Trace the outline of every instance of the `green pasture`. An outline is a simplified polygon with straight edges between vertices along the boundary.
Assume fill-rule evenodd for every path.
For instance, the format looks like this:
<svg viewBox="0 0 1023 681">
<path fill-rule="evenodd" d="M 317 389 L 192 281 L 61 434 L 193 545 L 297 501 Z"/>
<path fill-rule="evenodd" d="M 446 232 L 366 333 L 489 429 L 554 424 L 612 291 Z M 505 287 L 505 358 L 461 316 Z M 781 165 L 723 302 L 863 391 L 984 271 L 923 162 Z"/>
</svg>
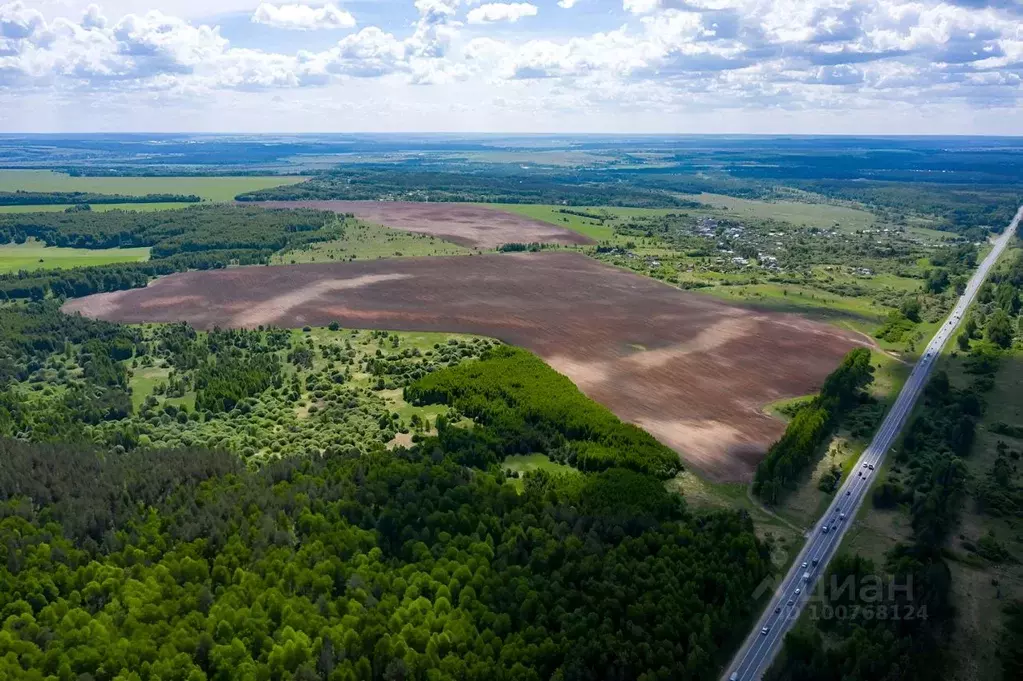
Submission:
<svg viewBox="0 0 1023 681">
<path fill-rule="evenodd" d="M 209 201 L 231 201 L 237 195 L 241 193 L 301 182 L 308 178 L 299 176 L 243 176 L 211 177 L 73 177 L 66 174 L 49 171 L 25 170 L 0 170 L 0 191 L 15 191 L 19 190 L 42 192 L 76 191 L 139 196 L 154 193 L 195 194 Z"/>
<path fill-rule="evenodd" d="M 116 210 L 137 211 L 143 212 L 180 209 L 196 205 L 195 203 L 172 202 L 156 202 L 152 203 L 128 203 L 106 204 L 90 204 L 91 210 L 95 212 L 104 212 Z M 0 213 L 62 212 L 66 210 L 71 204 L 55 204 L 53 205 L 34 205 L 0 206 Z"/>
<path fill-rule="evenodd" d="M 716 209 L 722 209 L 729 214 L 734 216 L 776 220 L 809 227 L 834 228 L 849 231 L 871 228 L 875 223 L 876 217 L 868 211 L 850 207 L 820 203 L 808 203 L 792 201 L 763 201 L 744 199 L 724 195 L 705 193 L 689 197 Z"/>
<path fill-rule="evenodd" d="M 149 258 L 149 248 L 84 249 L 74 248 L 48 247 L 39 242 L 31 240 L 23 244 L 10 244 L 0 245 L 0 273 L 46 269 L 67 268 L 143 261 Z"/>
</svg>

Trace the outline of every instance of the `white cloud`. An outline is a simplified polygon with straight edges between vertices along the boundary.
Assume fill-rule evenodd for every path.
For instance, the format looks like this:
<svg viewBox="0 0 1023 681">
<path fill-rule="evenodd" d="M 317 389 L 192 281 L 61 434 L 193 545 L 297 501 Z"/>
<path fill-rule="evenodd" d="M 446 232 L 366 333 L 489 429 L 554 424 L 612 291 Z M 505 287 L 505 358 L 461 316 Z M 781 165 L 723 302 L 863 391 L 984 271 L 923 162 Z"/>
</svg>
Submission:
<svg viewBox="0 0 1023 681">
<path fill-rule="evenodd" d="M 100 7 L 94 4 L 90 4 L 85 11 L 81 23 L 83 27 L 89 29 L 94 28 L 103 29 L 107 24 L 107 19 L 102 15 Z"/>
<path fill-rule="evenodd" d="M 571 9 L 577 4 L 578 0 L 558 0 L 557 5 L 564 9 Z"/>
<path fill-rule="evenodd" d="M 524 17 L 535 16 L 538 11 L 537 6 L 527 3 L 489 3 L 473 9 L 467 14 L 467 21 L 471 24 L 481 24 L 507 21 L 513 23 Z"/>
<path fill-rule="evenodd" d="M 312 7 L 307 5 L 289 4 L 277 6 L 269 3 L 261 3 L 251 18 L 252 22 L 283 29 L 298 30 L 347 29 L 356 26 L 356 20 L 349 12 L 341 10 L 332 4 L 327 4 L 321 7 Z"/>
<path fill-rule="evenodd" d="M 402 41 L 376 27 L 368 27 L 355 34 L 347 36 L 339 42 L 335 48 L 324 53 L 311 56 L 312 60 L 325 62 L 327 72 L 335 74 L 341 74 L 362 77 L 374 77 L 388 74 L 407 68 L 405 60 L 407 47 Z"/>
<path fill-rule="evenodd" d="M 186 0 L 154 0 L 164 11 L 117 13 L 80 0 L 0 1 L 0 106 L 33 93 L 66 93 L 68 97 L 175 97 L 194 106 L 232 94 L 289 88 L 285 103 L 295 102 L 298 91 L 325 90 L 359 78 L 359 89 L 386 92 L 381 105 L 400 109 L 406 98 L 434 96 L 438 107 L 475 109 L 474 89 L 493 88 L 507 101 L 508 111 L 555 110 L 580 113 L 659 111 L 665 116 L 704 111 L 854 111 L 875 107 L 886 110 L 911 97 L 916 109 L 940 110 L 942 106 L 1003 107 L 1023 126 L 1023 36 L 1019 13 L 1006 4 L 979 0 L 622 0 L 622 7 L 632 15 L 622 27 L 597 33 L 560 37 L 539 19 L 517 25 L 514 37 L 492 24 L 537 15 L 537 6 L 526 3 L 475 4 L 480 0 L 406 0 L 417 12 L 411 23 L 365 27 L 332 45 L 297 51 L 235 47 L 213 22 L 189 21 L 165 8 L 190 6 Z M 334 5 L 269 4 L 251 0 L 247 10 L 253 21 L 294 29 L 351 27 L 355 20 Z M 470 42 L 460 38 L 460 15 L 475 26 Z M 16 114 L 0 111 L 0 128 Z M 575 6 L 577 0 L 560 0 L 561 7 Z M 65 17 L 53 8 L 72 7 Z"/>
<path fill-rule="evenodd" d="M 658 8 L 659 0 L 624 0 L 623 5 L 623 9 L 634 14 L 648 14 Z"/>
</svg>

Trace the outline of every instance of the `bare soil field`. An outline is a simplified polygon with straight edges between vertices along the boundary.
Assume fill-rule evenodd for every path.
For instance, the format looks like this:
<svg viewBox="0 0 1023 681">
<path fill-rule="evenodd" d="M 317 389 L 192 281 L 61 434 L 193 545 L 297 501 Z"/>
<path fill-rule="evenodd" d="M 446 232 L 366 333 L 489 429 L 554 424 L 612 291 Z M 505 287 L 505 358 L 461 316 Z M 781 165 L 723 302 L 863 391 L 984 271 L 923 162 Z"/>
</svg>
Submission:
<svg viewBox="0 0 1023 681">
<path fill-rule="evenodd" d="M 814 391 L 850 348 L 866 343 L 857 334 L 788 314 L 762 312 L 733 306 L 714 298 L 681 291 L 648 278 L 613 268 L 574 252 L 528 254 L 501 254 L 243 268 L 175 274 L 155 281 L 148 288 L 96 295 L 67 302 L 64 310 L 104 319 L 131 323 L 187 321 L 199 328 L 269 325 L 289 327 L 322 326 L 334 321 L 351 328 L 460 332 L 491 336 L 532 350 L 623 419 L 639 425 L 681 454 L 685 462 L 717 481 L 747 481 L 767 446 L 783 432 L 783 423 L 761 412 L 764 404 Z"/>
<path fill-rule="evenodd" d="M 384 201 L 354 201 L 324 200 L 320 201 L 269 201 L 245 205 L 259 205 L 269 208 L 307 208 L 353 214 L 360 219 L 392 228 L 432 235 L 466 247 L 481 249 L 492 249 L 507 243 L 544 243 L 568 245 L 583 245 L 595 243 L 592 239 L 571 230 L 527 217 L 491 208 L 469 204 Z"/>
</svg>

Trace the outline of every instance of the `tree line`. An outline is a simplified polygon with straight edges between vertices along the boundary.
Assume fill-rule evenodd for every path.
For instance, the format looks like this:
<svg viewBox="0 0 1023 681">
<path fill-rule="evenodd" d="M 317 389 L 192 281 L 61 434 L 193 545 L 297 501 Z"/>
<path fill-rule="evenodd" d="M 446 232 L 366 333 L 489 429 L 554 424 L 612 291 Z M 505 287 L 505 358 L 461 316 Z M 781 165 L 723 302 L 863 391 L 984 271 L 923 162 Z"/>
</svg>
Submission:
<svg viewBox="0 0 1023 681">
<path fill-rule="evenodd" d="M 7 191 L 0 191 L 0 206 L 54 205 L 71 204 L 118 204 L 141 203 L 197 203 L 202 200 L 200 196 L 193 194 L 186 195 L 163 193 L 153 193 L 141 195 L 112 194 L 102 193 L 73 191 L 45 192 L 18 190 L 13 192 Z"/>
<path fill-rule="evenodd" d="M 595 176 L 573 171 L 550 172 L 540 169 L 528 173 L 500 168 L 490 168 L 481 172 L 441 171 L 424 168 L 366 164 L 358 169 L 346 168 L 321 174 L 302 183 L 253 191 L 237 195 L 236 200 L 245 202 L 275 200 L 403 200 L 407 201 L 554 204 L 572 206 L 595 206 L 673 207 L 690 203 L 668 191 L 644 186 L 603 175 Z"/>
<path fill-rule="evenodd" d="M 267 263 L 274 252 L 308 243 L 338 238 L 345 226 L 334 213 L 304 209 L 270 210 L 248 206 L 199 206 L 178 210 L 147 212 L 115 211 L 95 214 L 91 212 L 0 214 L 0 243 L 23 243 L 31 237 L 51 246 L 101 249 L 124 247 L 150 247 L 151 260 L 144 262 L 55 270 L 36 270 L 0 275 L 0 299 L 41 299 L 47 296 L 77 296 L 144 286 L 152 277 L 189 269 L 219 269 L 231 264 L 246 265 Z"/>
<path fill-rule="evenodd" d="M 887 556 L 883 566 L 884 576 L 878 576 L 879 565 L 859 555 L 837 556 L 824 579 L 826 584 L 852 577 L 859 586 L 879 578 L 883 584 L 880 597 L 864 589 L 840 595 L 826 588 L 822 601 L 812 607 L 863 613 L 860 617 L 820 618 L 811 626 L 797 628 L 787 636 L 782 655 L 765 676 L 766 681 L 869 680 L 884 678 L 923 681 L 944 676 L 951 663 L 948 653 L 948 636 L 955 613 L 950 602 L 952 575 L 943 555 L 945 540 L 954 526 L 966 494 L 967 471 L 961 458 L 969 453 L 982 404 L 975 389 L 958 390 L 950 386 L 947 375 L 941 371 L 932 378 L 925 391 L 921 412 L 913 419 L 886 480 L 873 491 L 873 503 L 879 507 L 908 504 L 914 536 L 911 543 L 897 545 Z M 837 645 L 825 644 L 825 639 L 840 641 Z M 904 588 L 892 590 L 888 587 L 894 583 Z"/>
<path fill-rule="evenodd" d="M 484 427 L 480 436 L 500 443 L 499 460 L 510 454 L 542 453 L 583 470 L 602 470 L 612 467 L 622 467 L 667 478 L 681 470 L 678 455 L 638 427 L 623 423 L 607 409 L 586 398 L 570 380 L 527 351 L 502 345 L 485 353 L 481 360 L 443 369 L 428 375 L 403 389 L 405 399 L 414 404 L 446 404 L 477 421 Z"/>
<path fill-rule="evenodd" d="M 844 415 L 861 402 L 865 395 L 864 390 L 873 380 L 870 350 L 864 348 L 856 348 L 848 353 L 835 371 L 826 378 L 819 394 L 796 412 L 780 439 L 771 446 L 757 468 L 752 488 L 754 493 L 770 503 L 776 503 L 784 492 L 813 460 L 820 447 Z"/>
<path fill-rule="evenodd" d="M 872 504 L 878 508 L 905 507 L 909 514 L 913 531 L 911 543 L 897 545 L 887 556 L 883 566 L 886 583 L 895 580 L 913 589 L 896 592 L 895 598 L 877 600 L 853 597 L 840 600 L 827 590 L 819 608 L 845 606 L 845 613 L 858 605 L 861 612 L 915 613 L 913 618 L 887 618 L 818 619 L 813 626 L 796 628 L 786 639 L 783 655 L 764 678 L 770 681 L 801 681 L 891 678 L 911 681 L 940 678 L 952 664 L 948 650 L 948 639 L 956 614 L 950 603 L 952 575 L 945 558 L 946 544 L 958 521 L 959 512 L 968 498 L 970 477 L 964 459 L 970 455 L 985 404 L 983 396 L 993 385 L 992 377 L 998 366 L 998 355 L 981 342 L 965 359 L 964 368 L 973 381 L 966 389 L 953 387 L 945 370 L 937 371 L 925 388 L 920 407 L 908 427 L 884 481 L 872 490 Z M 1009 604 L 1003 637 L 1007 646 L 1003 664 L 1005 679 L 1012 679 L 1019 660 L 1017 651 L 1021 632 L 1018 605 Z M 880 566 L 859 555 L 837 557 L 825 579 L 875 575 Z M 979 498 L 984 500 L 983 481 Z M 838 639 L 840 644 L 825 643 Z"/>
<path fill-rule="evenodd" d="M 51 246 L 97 249 L 132 247 L 151 247 L 153 258 L 159 258 L 185 252 L 224 249 L 281 250 L 293 235 L 317 231 L 337 219 L 333 213 L 306 209 L 284 210 L 266 210 L 253 207 L 212 205 L 190 207 L 183 210 L 153 211 L 121 211 L 68 213 L 50 212 L 0 214 L 0 243 L 22 243 L 30 236 Z"/>
</svg>

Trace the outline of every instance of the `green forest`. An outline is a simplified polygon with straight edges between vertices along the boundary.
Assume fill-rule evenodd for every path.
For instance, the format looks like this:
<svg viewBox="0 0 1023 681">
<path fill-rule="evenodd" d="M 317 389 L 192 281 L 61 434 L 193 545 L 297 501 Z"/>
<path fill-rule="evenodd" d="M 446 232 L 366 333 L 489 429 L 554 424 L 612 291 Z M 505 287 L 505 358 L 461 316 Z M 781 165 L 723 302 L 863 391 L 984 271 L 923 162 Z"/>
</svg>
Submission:
<svg viewBox="0 0 1023 681">
<path fill-rule="evenodd" d="M 154 276 L 192 269 L 219 269 L 231 264 L 249 265 L 267 263 L 275 252 L 338 237 L 344 229 L 344 218 L 333 213 L 301 209 L 275 210 L 244 206 L 213 205 L 191 207 L 181 210 L 142 212 L 131 211 L 0 214 L 0 243 L 23 243 L 31 237 L 47 245 L 96 249 L 150 246 L 151 260 L 144 262 L 58 270 L 19 272 L 0 276 L 0 299 L 42 299 L 47 296 L 77 296 L 144 286 Z"/>
<path fill-rule="evenodd" d="M 185 325 L 124 326 L 65 315 L 48 301 L 0 305 L 0 677 L 7 679 L 185 679 L 700 679 L 714 676 L 753 616 L 752 590 L 774 569 L 748 515 L 735 511 L 693 511 L 661 482 L 678 459 L 641 431 L 623 424 L 532 355 L 481 338 L 440 340 L 342 329 L 196 331 Z M 535 470 L 515 486 L 499 463 L 509 453 L 535 448 L 558 454 L 581 470 L 573 476 Z M 403 391 L 423 407 L 396 405 Z"/>
<path fill-rule="evenodd" d="M 0 191 L 0 206 L 62 205 L 71 204 L 78 206 L 93 204 L 154 203 L 197 203 L 201 201 L 201 197 L 193 194 L 187 195 L 180 194 L 154 193 L 139 195 L 113 194 L 75 191 L 53 192 L 43 192 L 19 190 L 15 191 Z"/>
<path fill-rule="evenodd" d="M 429 440 L 410 450 L 376 455 L 294 459 L 249 471 L 231 454 L 198 450 L 148 451 L 113 457 L 74 447 L 0 441 L 0 532 L 6 560 L 0 565 L 4 624 L 0 639 L 0 673 L 4 678 L 185 679 L 591 679 L 595 678 L 692 679 L 712 677 L 751 608 L 747 595 L 768 571 L 768 558 L 754 537 L 751 522 L 730 511 L 694 516 L 653 478 L 620 469 L 571 479 L 534 474 L 519 495 L 500 473 L 469 468 L 441 440 Z"/>
<path fill-rule="evenodd" d="M 399 169 L 386 165 L 376 167 L 368 165 L 355 169 L 347 169 L 328 172 L 298 184 L 249 192 L 235 197 L 240 201 L 345 199 L 350 200 L 392 200 L 543 204 L 558 204 L 576 206 L 604 205 L 609 206 L 662 207 L 683 206 L 689 202 L 663 190 L 609 182 L 603 178 L 588 179 L 580 174 L 556 175 L 541 172 L 528 174 L 493 169 L 489 172 L 455 172 L 419 169 Z"/>
<path fill-rule="evenodd" d="M 551 370 L 543 361 L 523 350 L 505 346 L 488 352 L 480 362 L 468 363 L 431 374 L 405 388 L 406 399 L 415 404 L 445 403 L 477 421 L 493 433 L 505 455 L 539 452 L 583 470 L 599 470 L 620 466 L 665 478 L 673 477 L 680 469 L 678 456 L 640 428 L 620 421 L 608 410 L 585 397 L 568 378 Z"/>
<path fill-rule="evenodd" d="M 826 378 L 819 395 L 800 407 L 791 420 L 781 438 L 770 447 L 756 469 L 752 491 L 769 503 L 776 503 L 820 453 L 820 447 L 831 434 L 844 415 L 857 406 L 871 399 L 864 390 L 873 380 L 870 349 L 856 348 L 848 353 L 837 369 Z"/>
</svg>

